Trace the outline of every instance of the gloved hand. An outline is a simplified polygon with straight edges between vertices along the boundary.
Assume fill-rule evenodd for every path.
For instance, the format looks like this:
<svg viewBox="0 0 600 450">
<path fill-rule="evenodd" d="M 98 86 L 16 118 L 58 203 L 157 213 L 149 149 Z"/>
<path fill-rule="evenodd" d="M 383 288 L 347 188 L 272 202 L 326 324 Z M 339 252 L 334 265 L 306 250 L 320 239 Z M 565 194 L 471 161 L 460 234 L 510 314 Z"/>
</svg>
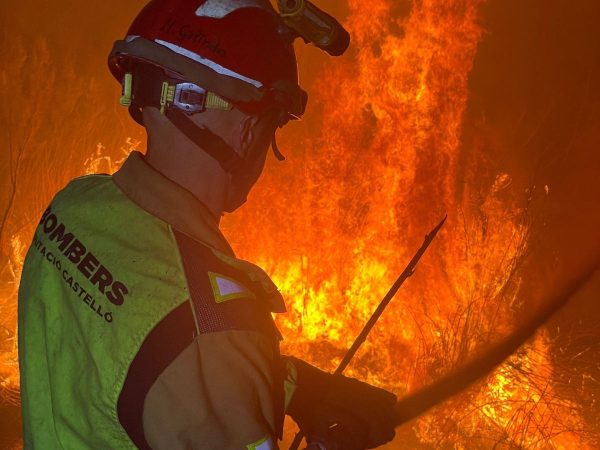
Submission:
<svg viewBox="0 0 600 450">
<path fill-rule="evenodd" d="M 297 374 L 296 380 L 297 388 L 286 411 L 304 432 L 310 440 L 315 439 L 321 442 L 329 450 L 362 450 L 374 448 L 392 440 L 395 434 L 393 407 L 397 400 L 395 395 L 385 390 L 342 375 L 332 375 L 296 358 L 286 357 L 287 361 L 295 367 Z"/>
</svg>

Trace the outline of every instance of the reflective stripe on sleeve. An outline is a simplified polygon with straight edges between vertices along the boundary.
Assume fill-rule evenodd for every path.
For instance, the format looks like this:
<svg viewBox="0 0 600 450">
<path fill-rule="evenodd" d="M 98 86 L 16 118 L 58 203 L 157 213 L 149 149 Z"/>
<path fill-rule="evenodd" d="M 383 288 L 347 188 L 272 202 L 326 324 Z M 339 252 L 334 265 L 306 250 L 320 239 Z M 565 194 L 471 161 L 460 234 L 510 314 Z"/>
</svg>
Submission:
<svg viewBox="0 0 600 450">
<path fill-rule="evenodd" d="M 273 442 L 273 441 L 270 437 L 266 437 L 254 443 L 247 445 L 247 449 L 250 450 L 274 450 L 275 448 Z"/>
</svg>

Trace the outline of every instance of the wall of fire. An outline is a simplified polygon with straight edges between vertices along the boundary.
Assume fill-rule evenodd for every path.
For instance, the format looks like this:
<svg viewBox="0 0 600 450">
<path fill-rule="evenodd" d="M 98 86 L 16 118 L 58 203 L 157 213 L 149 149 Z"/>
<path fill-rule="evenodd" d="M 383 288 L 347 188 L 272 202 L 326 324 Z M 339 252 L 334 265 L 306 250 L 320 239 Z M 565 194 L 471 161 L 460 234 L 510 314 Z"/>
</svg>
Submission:
<svg viewBox="0 0 600 450">
<path fill-rule="evenodd" d="M 376 304 L 428 231 L 446 211 L 450 221 L 416 273 L 390 308 L 348 373 L 406 395 L 460 364 L 515 327 L 520 316 L 534 314 L 541 299 L 589 264 L 600 252 L 600 4 L 595 0 L 384 0 L 368 1 L 316 2 L 342 19 L 353 35 L 353 47 L 344 58 L 332 60 L 311 47 L 297 45 L 303 86 L 312 94 L 306 119 L 281 131 L 280 142 L 289 159 L 284 163 L 269 161 L 265 175 L 243 210 L 224 220 L 224 229 L 240 256 L 259 263 L 275 278 L 288 300 L 289 314 L 277 319 L 285 337 L 284 351 L 302 354 L 321 367 L 332 370 Z M 16 297 L 20 267 L 37 219 L 56 191 L 73 177 L 95 172 L 113 172 L 131 149 L 144 150 L 144 133 L 117 104 L 119 89 L 107 71 L 105 59 L 114 40 L 121 37 L 144 1 L 71 2 L 7 1 L 0 4 L 0 253 L 0 448 L 19 447 Z M 600 279 L 598 275 L 529 343 L 510 360 L 471 389 L 397 431 L 398 438 L 386 448 L 600 448 L 600 416 L 597 401 L 600 394 Z"/>
</svg>

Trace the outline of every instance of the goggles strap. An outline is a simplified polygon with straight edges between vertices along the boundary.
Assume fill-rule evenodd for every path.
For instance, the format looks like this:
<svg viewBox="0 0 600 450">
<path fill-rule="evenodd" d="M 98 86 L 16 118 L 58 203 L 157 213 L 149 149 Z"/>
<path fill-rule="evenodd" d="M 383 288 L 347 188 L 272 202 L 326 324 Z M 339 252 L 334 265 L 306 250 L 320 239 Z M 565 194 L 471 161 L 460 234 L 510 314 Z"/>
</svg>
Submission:
<svg viewBox="0 0 600 450">
<path fill-rule="evenodd" d="M 188 117 L 190 113 L 188 108 L 182 109 L 183 105 L 199 105 L 201 101 L 203 106 L 208 102 L 205 93 L 198 90 L 188 89 L 187 83 L 181 83 L 172 87 L 163 74 L 149 70 L 150 73 L 135 77 L 133 81 L 131 101 L 129 111 L 134 120 L 143 125 L 143 117 L 140 109 L 146 106 L 158 108 L 178 130 L 217 161 L 225 171 L 234 174 L 244 173 L 247 169 L 247 162 L 240 157 L 236 151 L 225 142 L 222 138 L 205 128 L 201 128 Z M 214 106 L 222 110 L 226 106 L 222 98 L 209 97 L 208 101 Z M 177 95 L 177 86 L 190 92 L 187 96 Z M 180 104 L 174 103 L 178 98 Z"/>
</svg>

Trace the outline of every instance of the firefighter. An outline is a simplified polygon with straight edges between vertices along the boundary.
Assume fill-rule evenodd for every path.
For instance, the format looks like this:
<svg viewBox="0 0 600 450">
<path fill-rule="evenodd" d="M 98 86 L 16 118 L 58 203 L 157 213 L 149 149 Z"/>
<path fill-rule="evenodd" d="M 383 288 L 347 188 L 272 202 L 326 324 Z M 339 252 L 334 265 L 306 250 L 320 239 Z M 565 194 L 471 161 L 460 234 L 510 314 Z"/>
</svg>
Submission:
<svg viewBox="0 0 600 450">
<path fill-rule="evenodd" d="M 282 435 L 284 413 L 289 414 L 307 434 L 330 449 L 360 449 L 376 447 L 393 439 L 393 394 L 350 378 L 330 375 L 300 360 L 279 354 L 280 336 L 270 314 L 285 312 L 282 296 L 268 276 L 259 267 L 237 258 L 218 227 L 222 214 L 238 209 L 259 177 L 277 128 L 303 114 L 307 96 L 299 86 L 291 35 L 267 0 L 152 0 L 137 16 L 124 39 L 116 42 L 109 56 L 109 69 L 122 85 L 121 103 L 148 132 L 147 154 L 133 152 L 115 175 L 92 175 L 75 179 L 58 193 L 42 216 L 26 258 L 19 293 L 19 339 L 23 420 L 25 448 L 48 449 L 274 449 Z"/>
</svg>

